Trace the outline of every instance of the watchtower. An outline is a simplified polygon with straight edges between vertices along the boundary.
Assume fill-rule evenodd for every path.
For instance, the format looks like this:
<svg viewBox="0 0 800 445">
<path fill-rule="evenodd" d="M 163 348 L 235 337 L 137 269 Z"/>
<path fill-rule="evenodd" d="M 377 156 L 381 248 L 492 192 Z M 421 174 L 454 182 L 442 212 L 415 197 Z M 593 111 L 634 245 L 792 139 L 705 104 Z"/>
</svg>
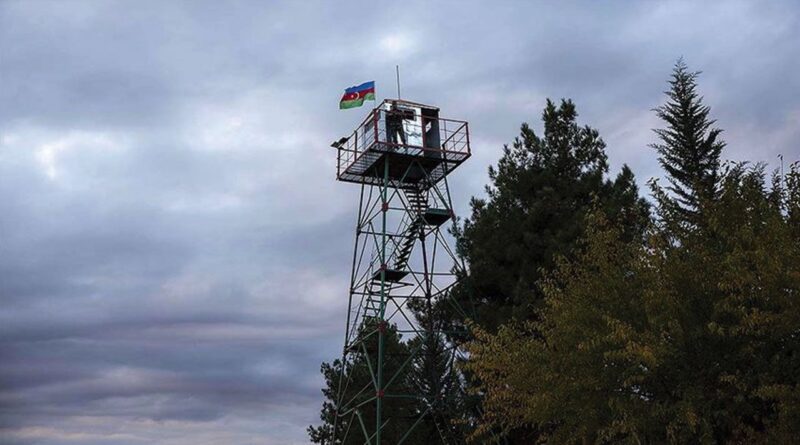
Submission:
<svg viewBox="0 0 800 445">
<path fill-rule="evenodd" d="M 431 312 L 447 302 L 452 288 L 464 269 L 451 247 L 446 227 L 455 220 L 447 179 L 449 174 L 470 156 L 469 130 L 466 122 L 442 118 L 437 107 L 396 99 L 387 99 L 370 111 L 355 131 L 331 144 L 337 151 L 337 180 L 361 185 L 342 364 L 331 444 L 358 443 L 362 444 L 406 443 L 420 424 L 435 425 L 442 443 L 454 443 L 453 428 L 446 415 L 448 401 L 456 384 L 453 369 L 456 351 Z M 386 340 L 389 335 L 404 337 L 407 346 L 400 353 L 387 350 Z M 422 375 L 423 384 L 408 384 L 408 374 Z M 398 432 L 398 426 L 408 431 Z"/>
</svg>

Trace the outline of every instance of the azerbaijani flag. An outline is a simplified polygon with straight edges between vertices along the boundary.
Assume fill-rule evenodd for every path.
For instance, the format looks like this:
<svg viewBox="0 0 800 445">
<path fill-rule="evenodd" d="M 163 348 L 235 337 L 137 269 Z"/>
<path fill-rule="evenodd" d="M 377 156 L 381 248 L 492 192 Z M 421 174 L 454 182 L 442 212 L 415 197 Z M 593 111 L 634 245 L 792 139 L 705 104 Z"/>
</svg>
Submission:
<svg viewBox="0 0 800 445">
<path fill-rule="evenodd" d="M 359 107 L 363 105 L 364 100 L 375 100 L 375 81 L 370 81 L 357 86 L 351 87 L 346 89 L 345 92 L 340 101 L 339 108 L 344 109 Z"/>
</svg>

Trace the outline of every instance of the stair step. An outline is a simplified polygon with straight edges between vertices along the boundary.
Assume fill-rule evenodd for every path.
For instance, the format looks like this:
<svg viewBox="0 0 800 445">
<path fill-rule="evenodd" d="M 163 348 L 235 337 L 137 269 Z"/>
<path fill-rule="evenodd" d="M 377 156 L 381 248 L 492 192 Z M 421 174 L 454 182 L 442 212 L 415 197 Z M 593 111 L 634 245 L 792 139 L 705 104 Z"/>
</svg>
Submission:
<svg viewBox="0 0 800 445">
<path fill-rule="evenodd" d="M 427 208 L 422 216 L 428 226 L 439 226 L 450 220 L 452 218 L 451 213 L 448 209 Z"/>
<path fill-rule="evenodd" d="M 396 283 L 403 279 L 410 272 L 401 270 L 393 269 L 386 269 L 386 281 Z M 381 271 L 379 270 L 373 274 L 372 278 L 373 282 L 381 282 Z"/>
</svg>

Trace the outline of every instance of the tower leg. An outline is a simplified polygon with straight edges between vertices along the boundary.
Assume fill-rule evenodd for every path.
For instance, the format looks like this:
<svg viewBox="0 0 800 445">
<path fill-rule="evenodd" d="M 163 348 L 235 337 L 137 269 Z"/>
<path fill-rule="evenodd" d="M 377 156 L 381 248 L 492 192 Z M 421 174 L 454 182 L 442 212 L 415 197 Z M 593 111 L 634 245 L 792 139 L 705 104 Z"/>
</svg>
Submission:
<svg viewBox="0 0 800 445">
<path fill-rule="evenodd" d="M 446 180 L 437 183 L 427 176 L 413 186 L 402 185 L 406 175 L 428 173 L 420 162 L 413 162 L 398 181 L 396 157 L 385 156 L 372 171 L 379 183 L 362 187 L 351 276 L 349 311 L 337 399 L 332 444 L 354 443 L 372 445 L 394 444 L 419 441 L 421 437 L 431 436 L 429 443 L 459 443 L 446 408 L 455 377 L 451 369 L 455 350 L 445 337 L 448 333 L 434 321 L 435 301 L 445 301 L 458 278 L 459 264 L 446 238 L 444 214 L 453 215 Z"/>
<path fill-rule="evenodd" d="M 387 260 L 386 252 L 387 242 L 387 223 L 388 201 L 389 173 L 389 156 L 384 157 L 384 179 L 382 189 L 382 212 L 381 235 L 381 250 L 380 257 L 382 270 L 381 277 L 380 315 L 378 325 L 378 353 L 376 407 L 376 445 L 380 445 L 381 441 L 383 396 L 384 396 L 383 385 L 383 378 L 385 322 L 386 294 L 386 282 Z"/>
</svg>

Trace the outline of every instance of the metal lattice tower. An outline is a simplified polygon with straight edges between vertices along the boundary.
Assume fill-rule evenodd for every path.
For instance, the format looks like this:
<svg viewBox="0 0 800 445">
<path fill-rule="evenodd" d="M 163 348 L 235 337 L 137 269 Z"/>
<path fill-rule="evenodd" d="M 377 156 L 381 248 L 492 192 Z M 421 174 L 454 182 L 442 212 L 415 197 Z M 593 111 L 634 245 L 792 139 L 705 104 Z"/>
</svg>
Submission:
<svg viewBox="0 0 800 445">
<path fill-rule="evenodd" d="M 331 444 L 368 444 L 407 443 L 421 424 L 434 425 L 439 437 L 430 437 L 426 443 L 453 443 L 451 426 L 443 414 L 450 392 L 458 390 L 457 374 L 453 370 L 456 352 L 432 312 L 449 301 L 450 292 L 464 269 L 451 247 L 447 228 L 455 219 L 447 181 L 447 175 L 470 156 L 469 132 L 467 122 L 439 118 L 438 108 L 402 100 L 386 100 L 371 112 L 351 135 L 333 143 L 338 153 L 337 180 L 361 185 L 343 355 Z M 432 374 L 425 385 L 414 386 L 403 380 L 411 372 Z M 389 349 L 388 336 L 399 336 L 405 341 L 403 351 L 396 353 Z M 397 431 L 399 424 L 406 431 Z"/>
</svg>

